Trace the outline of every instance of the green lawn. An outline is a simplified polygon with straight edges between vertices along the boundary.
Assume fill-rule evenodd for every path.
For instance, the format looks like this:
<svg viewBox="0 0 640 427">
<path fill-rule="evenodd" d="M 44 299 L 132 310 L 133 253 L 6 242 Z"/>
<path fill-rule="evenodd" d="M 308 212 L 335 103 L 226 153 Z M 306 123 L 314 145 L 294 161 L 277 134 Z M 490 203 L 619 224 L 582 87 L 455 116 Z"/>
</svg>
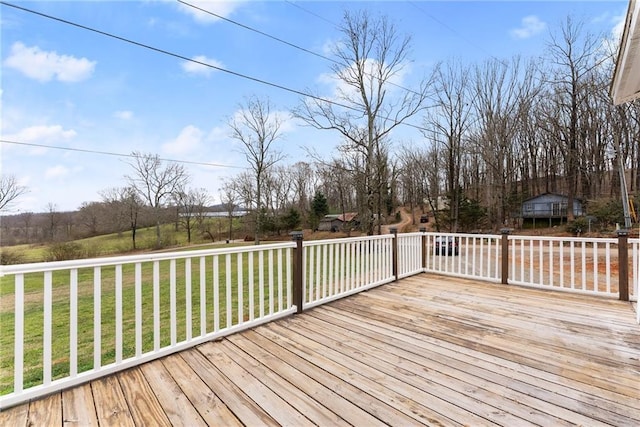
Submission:
<svg viewBox="0 0 640 427">
<path fill-rule="evenodd" d="M 109 256 L 129 253 L 133 252 L 131 231 L 126 231 L 119 234 L 115 233 L 74 240 L 73 243 L 80 245 L 83 252 L 83 257 Z M 186 232 L 182 230 L 176 231 L 174 224 L 162 224 L 161 229 L 161 236 L 164 248 L 188 248 L 192 245 L 208 244 L 214 246 L 224 244 L 219 242 L 213 243 L 203 235 L 195 231 L 192 234 L 192 242 L 188 245 Z M 42 262 L 48 260 L 50 244 L 25 244 L 2 248 L 3 252 L 7 251 L 19 255 L 22 263 Z M 136 251 L 148 251 L 156 248 L 156 227 L 148 227 L 137 230 L 136 235 Z M 228 224 L 227 219 L 208 219 L 211 224 L 211 230 L 221 229 L 216 223 L 222 220 L 227 231 Z M 236 233 L 240 226 L 238 220 L 234 220 L 234 229 Z"/>
<path fill-rule="evenodd" d="M 251 297 L 249 289 L 249 256 L 244 252 L 240 269 L 242 273 L 241 293 L 238 288 L 238 256 L 232 254 L 228 265 L 226 255 L 219 255 L 217 269 L 211 256 L 206 257 L 204 266 L 205 288 L 205 332 L 209 333 L 215 330 L 216 318 L 219 329 L 238 324 L 238 309 L 242 298 L 243 321 L 249 320 L 249 299 L 253 300 L 253 314 L 255 318 L 270 312 L 268 254 L 264 254 L 263 266 L 264 284 L 262 296 L 258 287 L 259 275 L 258 253 L 253 254 L 253 281 L 255 288 Z M 43 383 L 43 354 L 44 284 L 43 273 L 25 275 L 24 389 Z M 52 273 L 52 379 L 67 376 L 69 371 L 70 277 L 69 270 Z M 78 269 L 78 373 L 92 369 L 94 358 L 94 268 Z M 0 277 L 0 396 L 13 390 L 14 314 L 14 277 Z M 115 362 L 116 310 L 116 267 L 101 268 L 101 349 L 100 359 L 102 365 Z M 135 356 L 135 265 L 127 264 L 122 267 L 122 359 Z M 154 350 L 154 262 L 145 262 L 141 264 L 142 353 Z M 160 332 L 159 347 L 170 345 L 170 261 L 159 261 L 158 266 Z M 187 327 L 185 259 L 175 261 L 176 275 L 176 342 L 186 339 Z M 191 264 L 191 336 L 199 336 L 201 328 L 200 311 L 200 258 L 193 258 Z M 287 308 L 286 278 L 283 278 L 282 296 L 278 296 L 278 274 L 286 275 L 286 249 L 282 249 L 282 270 L 273 274 L 273 311 L 277 312 L 280 301 L 283 309 Z M 336 263 L 332 277 L 325 270 L 314 271 L 315 286 L 325 287 L 340 276 Z M 357 258 L 344 259 L 350 264 L 363 261 L 373 255 L 372 248 L 359 247 Z M 314 255 L 315 270 L 325 265 L 331 252 L 320 251 Z M 176 250 L 187 250 L 238 246 L 234 244 L 221 244 L 185 247 Z M 219 288 L 217 311 L 214 307 L 214 278 L 218 278 Z M 119 240 L 111 236 L 93 239 L 103 242 Z M 231 282 L 228 303 L 226 283 L 228 276 Z M 277 251 L 273 252 L 274 267 L 278 264 Z M 339 252 L 333 251 L 335 263 Z M 310 265 L 307 265 L 307 274 L 311 273 Z M 348 265 L 344 271 L 351 271 Z"/>
<path fill-rule="evenodd" d="M 248 285 L 249 263 L 247 254 L 243 254 L 241 269 L 243 277 L 242 292 L 238 292 L 238 258 L 233 255 L 229 264 L 231 281 L 229 306 L 227 302 L 227 257 L 220 255 L 216 271 L 211 257 L 207 257 L 205 266 L 206 288 L 206 332 L 214 331 L 214 295 L 213 288 L 214 276 L 219 279 L 219 328 L 238 323 L 239 298 L 242 297 L 244 320 L 249 318 L 249 292 Z M 43 376 L 42 362 L 43 324 L 43 274 L 25 274 L 25 314 L 24 388 L 40 384 Z M 69 372 L 70 279 L 68 271 L 53 272 L 52 288 L 53 304 L 52 351 L 53 379 L 64 376 Z M 94 315 L 93 268 L 78 269 L 78 372 L 93 369 L 94 347 Z M 5 276 L 0 281 L 0 395 L 13 391 L 14 308 L 14 281 L 12 276 Z M 104 267 L 101 272 L 101 361 L 103 365 L 115 362 L 115 291 L 115 267 Z M 135 265 L 124 265 L 122 271 L 123 359 L 133 356 L 135 352 Z M 154 349 L 153 314 L 154 295 L 153 288 L 153 262 L 141 263 L 142 277 L 141 293 L 142 309 L 142 353 Z M 170 261 L 161 261 L 159 267 L 160 348 L 170 344 Z M 180 259 L 176 263 L 176 295 L 177 341 L 185 340 L 187 323 L 185 261 Z M 200 335 L 200 259 L 194 259 L 191 266 L 192 330 L 193 337 Z M 264 257 L 264 294 L 261 300 L 258 285 L 258 255 L 254 254 L 254 281 L 256 287 L 253 296 L 255 317 L 259 317 L 261 304 L 265 314 L 269 312 L 267 253 Z M 278 297 L 277 293 L 278 273 L 274 272 L 274 311 L 278 311 Z M 282 288 L 282 307 L 286 308 L 286 288 Z M 274 266 L 278 255 L 274 252 Z M 283 265 L 282 275 L 286 272 Z"/>
</svg>

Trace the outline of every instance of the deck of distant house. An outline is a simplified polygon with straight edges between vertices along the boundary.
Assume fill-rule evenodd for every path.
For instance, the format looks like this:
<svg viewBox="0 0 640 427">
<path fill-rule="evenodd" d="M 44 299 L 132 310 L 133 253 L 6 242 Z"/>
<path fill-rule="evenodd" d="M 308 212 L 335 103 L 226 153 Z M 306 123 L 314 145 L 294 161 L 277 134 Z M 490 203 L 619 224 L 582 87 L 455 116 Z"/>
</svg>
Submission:
<svg viewBox="0 0 640 427">
<path fill-rule="evenodd" d="M 0 426 L 115 425 L 367 425 L 496 425 L 513 426 L 536 425 L 640 425 L 640 330 L 629 302 L 594 297 L 420 274 L 240 333 L 0 412 Z"/>
</svg>

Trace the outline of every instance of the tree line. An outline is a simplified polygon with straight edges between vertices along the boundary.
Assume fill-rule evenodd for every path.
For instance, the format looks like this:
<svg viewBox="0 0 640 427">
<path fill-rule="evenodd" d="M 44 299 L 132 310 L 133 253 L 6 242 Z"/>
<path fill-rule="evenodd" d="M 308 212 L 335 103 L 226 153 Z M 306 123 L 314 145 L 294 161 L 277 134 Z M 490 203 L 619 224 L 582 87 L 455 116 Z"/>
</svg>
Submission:
<svg viewBox="0 0 640 427">
<path fill-rule="evenodd" d="M 614 107 L 609 94 L 617 43 L 606 36 L 589 33 L 583 24 L 568 16 L 558 30 L 549 33 L 544 56 L 537 58 L 493 58 L 471 65 L 452 60 L 440 64 L 413 89 L 404 88 L 395 83 L 410 62 L 411 37 L 401 35 L 385 16 L 374 16 L 365 12 L 345 13 L 341 29 L 344 38 L 334 46 L 332 71 L 339 87 L 331 101 L 318 97 L 305 97 L 292 111 L 293 116 L 314 128 L 333 132 L 341 141 L 333 158 L 328 160 L 312 155 L 316 162 L 284 166 L 276 164 L 279 157 L 270 147 L 259 147 L 236 133 L 235 137 L 246 145 L 253 174 L 236 176 L 230 183 L 247 206 L 273 213 L 294 205 L 308 214 L 310 197 L 319 192 L 326 196 L 334 212 L 358 211 L 362 232 L 380 234 L 381 218 L 392 214 L 399 204 L 436 212 L 436 228 L 451 231 L 498 228 L 514 225 L 524 200 L 546 192 L 565 193 L 569 207 L 577 197 L 593 209 L 602 209 L 603 200 L 620 200 L 619 168 L 624 168 L 631 193 L 640 192 L 640 105 L 637 101 Z M 262 126 L 273 126 L 270 141 L 277 139 L 278 122 L 270 120 L 268 102 L 250 99 L 247 106 L 253 122 L 263 120 Z M 392 131 L 414 118 L 422 119 L 420 140 L 399 142 Z M 270 156 L 273 161 L 260 167 L 255 152 Z M 290 198 L 286 199 L 287 190 L 279 187 L 287 174 Z M 574 221 L 572 209 L 567 209 L 568 221 Z M 264 199 L 275 196 L 277 204 Z"/>
<path fill-rule="evenodd" d="M 451 59 L 438 65 L 411 90 L 397 84 L 411 62 L 411 36 L 401 34 L 390 19 L 363 11 L 345 12 L 340 29 L 343 38 L 334 45 L 332 71 L 337 87 L 331 99 L 316 96 L 303 98 L 290 110 L 293 116 L 309 126 L 332 133 L 339 141 L 334 157 L 324 160 L 309 149 L 310 161 L 287 164 L 278 143 L 281 138 L 283 120 L 268 98 L 248 97 L 240 106 L 240 113 L 227 121 L 231 137 L 239 142 L 249 168 L 223 182 L 219 197 L 231 216 L 238 206 L 251 212 L 244 220 L 257 244 L 265 232 L 277 233 L 299 227 L 314 227 L 319 219 L 318 198 L 325 198 L 330 212 L 358 212 L 361 231 L 368 234 L 381 233 L 382 218 L 392 215 L 399 205 L 438 213 L 434 217 L 436 229 L 451 231 L 500 228 L 513 223 L 524 200 L 545 192 L 564 193 L 570 207 L 576 197 L 587 203 L 600 199 L 620 199 L 619 167 L 627 173 L 630 192 L 640 192 L 640 105 L 637 101 L 614 107 L 608 94 L 617 43 L 605 36 L 591 34 L 582 23 L 568 17 L 559 28 L 548 34 L 545 54 L 538 58 L 490 58 L 474 65 Z M 188 188 L 189 173 L 181 164 L 165 164 L 154 154 L 134 153 L 126 186 L 103 191 L 100 206 L 111 206 L 120 225 L 134 232 L 142 218 L 156 226 L 157 245 L 161 244 L 160 225 L 168 208 L 173 208 L 182 227 L 190 235 L 212 197 L 205 189 Z M 422 137 L 412 141 L 399 141 L 395 135 L 399 126 L 418 126 Z M 82 207 L 88 227 L 95 231 L 103 223 L 90 214 L 91 204 Z M 572 209 L 567 210 L 569 222 L 574 219 Z"/>
</svg>

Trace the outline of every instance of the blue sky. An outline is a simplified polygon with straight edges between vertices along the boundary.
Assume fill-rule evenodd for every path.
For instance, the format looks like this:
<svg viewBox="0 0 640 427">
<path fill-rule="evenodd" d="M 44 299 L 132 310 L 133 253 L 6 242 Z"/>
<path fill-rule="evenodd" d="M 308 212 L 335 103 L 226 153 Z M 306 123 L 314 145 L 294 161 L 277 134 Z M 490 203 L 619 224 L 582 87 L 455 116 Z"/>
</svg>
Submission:
<svg viewBox="0 0 640 427">
<path fill-rule="evenodd" d="M 1 4 L 1 136 L 6 141 L 126 154 L 135 151 L 155 153 L 163 158 L 208 163 L 212 166 L 186 165 L 192 177 L 191 186 L 206 188 L 216 200 L 222 179 L 240 172 L 247 165 L 237 143 L 230 139 L 226 121 L 236 113 L 243 98 L 254 95 L 269 98 L 285 121 L 283 138 L 278 144 L 290 163 L 308 159 L 308 147 L 328 157 L 340 138 L 330 131 L 315 131 L 290 118 L 288 111 L 300 103 L 297 95 L 207 68 Z M 620 29 L 628 1 L 415 1 L 348 1 L 248 1 L 218 2 L 189 0 L 189 2 L 317 53 L 328 56 L 327 48 L 341 37 L 333 24 L 339 23 L 344 11 L 364 8 L 390 16 L 401 32 L 412 35 L 412 60 L 400 84 L 410 88 L 438 62 L 455 59 L 471 64 L 488 58 L 533 57 L 543 54 L 550 31 L 556 31 L 569 14 L 584 21 L 588 30 L 609 35 Z M 301 91 L 309 90 L 331 97 L 330 63 L 323 59 L 295 49 L 172 1 L 148 1 L 54 1 L 34 2 L 14 1 L 17 5 L 250 76 Z M 12 174 L 30 190 L 15 203 L 11 212 L 44 211 L 51 202 L 61 211 L 77 209 L 82 202 L 100 200 L 99 190 L 125 185 L 124 175 L 131 171 L 123 157 L 4 143 L 0 144 L 2 174 Z M 423 143 L 419 131 L 404 127 L 393 136 L 401 143 Z"/>
</svg>

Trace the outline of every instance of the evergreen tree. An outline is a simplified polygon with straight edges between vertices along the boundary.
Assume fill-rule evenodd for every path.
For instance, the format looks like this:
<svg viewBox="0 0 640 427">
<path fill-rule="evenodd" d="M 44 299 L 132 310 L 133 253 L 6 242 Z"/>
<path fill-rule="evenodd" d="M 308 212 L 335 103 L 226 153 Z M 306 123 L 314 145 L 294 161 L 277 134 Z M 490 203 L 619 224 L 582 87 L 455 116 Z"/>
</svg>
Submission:
<svg viewBox="0 0 640 427">
<path fill-rule="evenodd" d="M 320 221 L 324 216 L 328 214 L 329 208 L 327 200 L 323 193 L 316 193 L 312 201 L 311 206 L 311 213 L 309 221 L 310 225 L 313 230 L 317 230 Z"/>
</svg>

